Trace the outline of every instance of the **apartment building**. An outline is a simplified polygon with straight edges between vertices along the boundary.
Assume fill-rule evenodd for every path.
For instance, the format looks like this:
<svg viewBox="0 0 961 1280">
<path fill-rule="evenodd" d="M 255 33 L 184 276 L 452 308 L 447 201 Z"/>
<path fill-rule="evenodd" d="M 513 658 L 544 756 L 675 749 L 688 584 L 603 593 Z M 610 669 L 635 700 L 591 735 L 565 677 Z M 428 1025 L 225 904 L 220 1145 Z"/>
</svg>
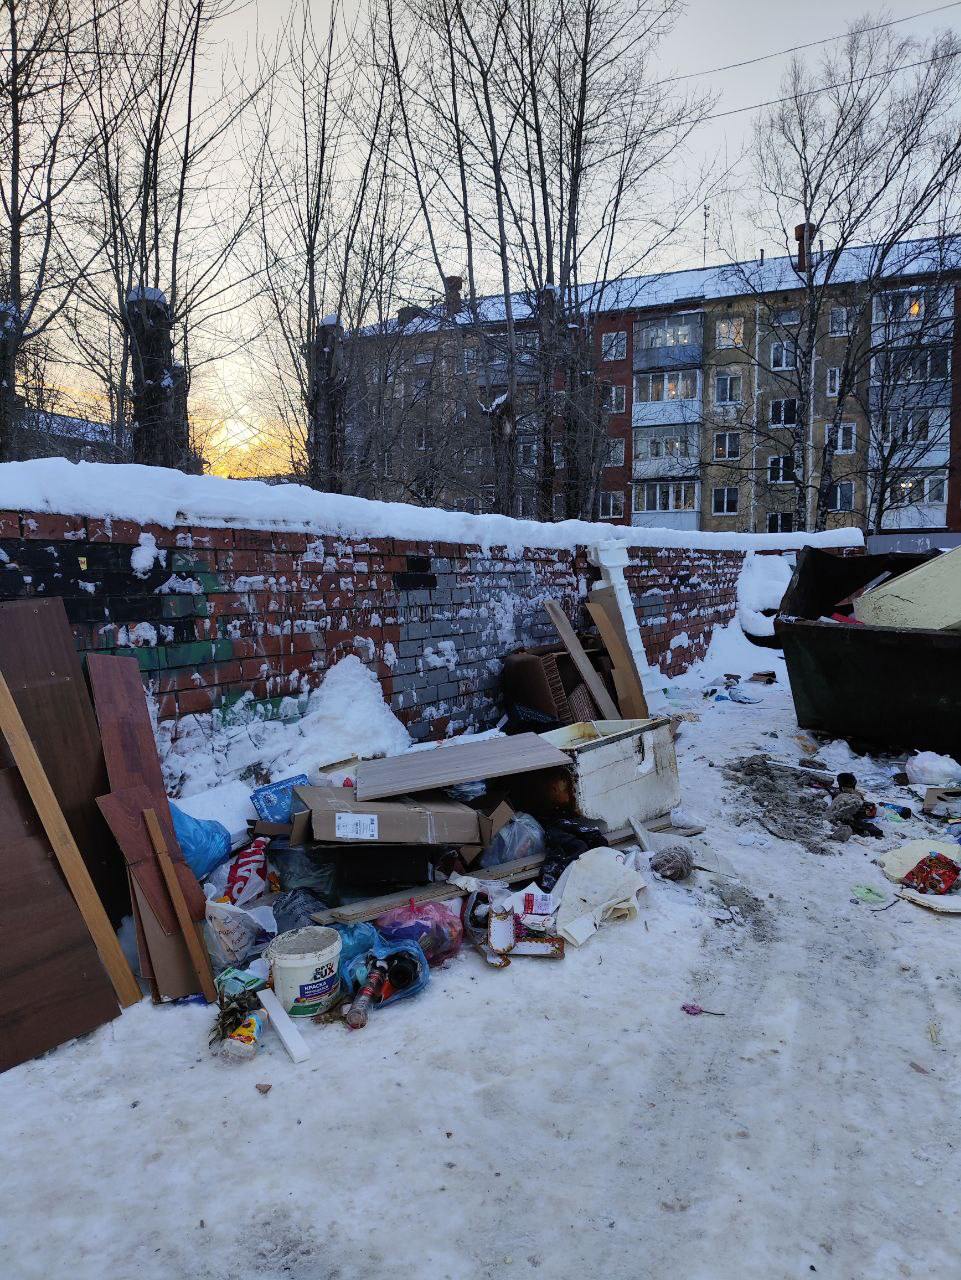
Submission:
<svg viewBox="0 0 961 1280">
<path fill-rule="evenodd" d="M 955 315 L 961 270 L 946 267 L 944 252 L 914 241 L 879 278 L 867 248 L 848 250 L 832 265 L 831 284 L 817 294 L 816 323 L 796 258 L 786 257 L 633 278 L 606 287 L 591 298 L 594 372 L 601 390 L 607 436 L 597 474 L 595 518 L 617 523 L 725 531 L 787 532 L 798 526 L 798 507 L 810 528 L 820 499 L 828 523 L 896 531 L 961 529 L 961 474 L 954 464 L 961 446 L 961 368 L 955 358 Z M 489 406 L 479 405 L 477 324 L 449 294 L 443 305 L 407 317 L 392 331 L 406 404 L 432 404 L 436 427 L 415 429 L 426 456 L 439 432 L 444 439 L 440 454 L 424 460 L 435 479 L 445 470 L 445 453 L 465 442 L 471 465 L 456 463 L 436 499 L 473 511 L 490 508 Z M 530 300 L 518 296 L 514 311 L 518 342 L 517 515 L 532 515 L 544 433 L 538 369 L 538 326 Z M 506 361 L 497 355 L 504 329 L 502 304 L 490 298 L 481 303 L 487 399 L 505 384 Z M 556 517 L 561 518 L 564 450 L 555 442 Z M 417 369 L 430 362 L 443 371 L 443 399 L 433 393 L 438 374 L 417 381 Z M 804 491 L 794 481 L 799 450 L 803 451 Z M 820 474 L 828 443 L 830 480 Z"/>
</svg>

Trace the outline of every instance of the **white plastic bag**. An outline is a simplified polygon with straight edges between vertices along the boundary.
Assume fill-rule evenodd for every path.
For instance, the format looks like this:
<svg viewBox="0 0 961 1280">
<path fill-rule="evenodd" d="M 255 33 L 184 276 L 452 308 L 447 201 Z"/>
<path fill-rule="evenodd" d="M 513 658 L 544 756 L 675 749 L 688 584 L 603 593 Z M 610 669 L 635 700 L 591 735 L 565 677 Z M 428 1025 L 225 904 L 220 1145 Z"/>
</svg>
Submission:
<svg viewBox="0 0 961 1280">
<path fill-rule="evenodd" d="M 248 956 L 260 953 L 278 931 L 272 908 L 268 905 L 241 907 L 208 898 L 206 909 L 206 940 L 211 959 L 217 972 L 228 966 L 241 967 Z"/>
</svg>

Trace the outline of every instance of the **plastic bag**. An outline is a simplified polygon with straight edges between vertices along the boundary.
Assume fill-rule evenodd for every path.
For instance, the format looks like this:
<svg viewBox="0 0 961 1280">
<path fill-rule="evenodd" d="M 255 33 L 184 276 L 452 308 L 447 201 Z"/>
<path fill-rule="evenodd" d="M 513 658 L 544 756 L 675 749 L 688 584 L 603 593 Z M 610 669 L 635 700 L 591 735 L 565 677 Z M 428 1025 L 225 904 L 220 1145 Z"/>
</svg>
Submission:
<svg viewBox="0 0 961 1280">
<path fill-rule="evenodd" d="M 463 927 L 458 914 L 453 914 L 445 904 L 437 902 L 409 903 L 394 909 L 377 918 L 374 925 L 386 941 L 413 941 L 419 944 L 430 966 L 436 967 L 457 953 L 463 942 Z"/>
<path fill-rule="evenodd" d="M 239 906 L 253 901 L 269 890 L 269 875 L 266 850 L 269 842 L 266 837 L 259 837 L 228 862 L 218 867 L 208 876 L 206 884 L 216 891 L 214 897 L 219 901 L 225 901 Z"/>
<path fill-rule="evenodd" d="M 478 865 L 482 868 L 488 868 L 517 860 L 544 856 L 546 849 L 544 830 L 532 816 L 523 812 L 518 812 L 511 821 L 504 825 L 481 855 Z"/>
<path fill-rule="evenodd" d="M 176 836 L 188 865 L 198 879 L 203 879 L 219 866 L 230 858 L 232 846 L 230 833 L 225 826 L 216 820 L 198 819 L 187 814 L 171 802 L 169 806 Z"/>
<path fill-rule="evenodd" d="M 243 968 L 248 957 L 259 954 L 278 931 L 272 908 L 267 904 L 248 907 L 240 907 L 208 898 L 206 909 L 206 940 L 211 959 L 217 972 L 229 966 Z"/>
<path fill-rule="evenodd" d="M 368 956 L 372 954 L 378 960 L 386 961 L 389 969 L 394 958 L 407 958 L 415 976 L 401 989 L 387 985 L 384 989 L 384 995 L 376 1007 L 382 1007 L 404 998 L 418 994 L 429 982 L 429 967 L 424 953 L 416 942 L 406 941 L 388 942 L 378 936 L 376 942 L 353 956 L 341 969 L 345 990 L 350 998 L 362 987 L 367 978 L 368 970 Z"/>
<path fill-rule="evenodd" d="M 338 864 L 336 859 L 312 852 L 302 845 L 296 845 L 283 849 L 275 846 L 270 849 L 270 861 L 277 874 L 281 891 L 285 892 L 296 889 L 309 889 L 324 898 L 326 906 L 339 905 L 338 885 Z"/>
<path fill-rule="evenodd" d="M 314 925 L 313 914 L 323 909 L 328 905 L 322 897 L 309 889 L 299 888 L 278 894 L 272 901 L 272 906 L 279 933 L 284 933 Z"/>
</svg>

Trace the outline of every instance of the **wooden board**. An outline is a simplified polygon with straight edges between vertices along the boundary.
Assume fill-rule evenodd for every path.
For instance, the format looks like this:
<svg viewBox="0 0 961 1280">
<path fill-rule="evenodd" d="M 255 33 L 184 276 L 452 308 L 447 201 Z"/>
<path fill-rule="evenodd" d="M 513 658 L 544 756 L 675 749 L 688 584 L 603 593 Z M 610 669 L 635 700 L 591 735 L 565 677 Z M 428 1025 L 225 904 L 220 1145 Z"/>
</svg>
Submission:
<svg viewBox="0 0 961 1280">
<path fill-rule="evenodd" d="M 142 994 L 120 946 L 119 942 L 37 755 L 4 677 L 0 674 L 0 728 L 54 854 L 122 1007 L 140 1002 Z"/>
<path fill-rule="evenodd" d="M 176 916 L 142 816 L 144 810 L 153 807 L 153 797 L 145 786 L 135 786 L 122 791 L 115 791 L 98 799 L 98 804 L 120 848 L 127 865 L 140 887 L 154 914 L 167 936 L 174 936 L 180 932 Z M 177 874 L 192 920 L 199 921 L 205 918 L 205 898 L 200 885 L 185 861 L 176 840 L 168 805 L 167 813 L 157 818 Z"/>
<path fill-rule="evenodd" d="M 122 657 L 90 653 L 87 657 L 87 667 L 109 780 L 109 788 L 104 786 L 98 794 L 143 785 L 155 797 L 162 797 L 162 803 L 155 807 L 161 817 L 168 811 L 164 781 L 137 660 L 132 657 Z"/>
<path fill-rule="evenodd" d="M 416 903 L 449 900 L 466 895 L 467 891 L 460 886 L 444 882 L 437 883 L 364 900 L 317 912 L 311 917 L 318 924 L 343 923 L 355 923 L 372 920 L 392 909 L 412 902 Z M 533 857 L 502 864 L 496 868 L 482 869 L 471 873 L 474 879 L 495 882 L 509 882 L 529 878 L 543 866 L 544 857 Z"/>
<path fill-rule="evenodd" d="M 58 598 L 32 599 L 0 603 L 0 666 L 41 764 L 102 902 L 115 927 L 130 909 L 125 869 L 97 808 L 95 798 L 108 789 L 98 727 L 62 601 Z"/>
<path fill-rule="evenodd" d="M 0 768 L 0 875 L 3 885 L 0 906 L 0 1072 L 48 1051 L 69 1039 L 91 1032 L 120 1014 L 117 998 L 78 908 L 60 872 L 50 846 L 16 768 Z"/>
<path fill-rule="evenodd" d="M 546 768 L 571 765 L 569 757 L 533 732 L 513 736 L 456 743 L 394 757 L 363 762 L 356 767 L 356 796 L 359 802 L 418 792 L 483 779 L 509 776 Z"/>
<path fill-rule="evenodd" d="M 192 965 L 202 991 L 209 1003 L 216 1003 L 218 998 L 207 950 L 196 934 L 183 892 L 162 831 L 154 810 L 148 808 L 143 811 L 143 820 L 150 838 Z"/>
<path fill-rule="evenodd" d="M 614 665 L 613 676 L 622 715 L 626 718 L 649 718 L 649 711 L 643 686 L 627 648 L 610 613 L 610 601 L 613 600 L 616 609 L 614 594 L 609 588 L 610 596 L 588 602 L 587 608 L 596 625 Z"/>
<path fill-rule="evenodd" d="M 579 641 L 565 613 L 554 600 L 545 600 L 544 607 L 601 713 L 603 719 L 620 719 L 620 713 Z"/>
</svg>

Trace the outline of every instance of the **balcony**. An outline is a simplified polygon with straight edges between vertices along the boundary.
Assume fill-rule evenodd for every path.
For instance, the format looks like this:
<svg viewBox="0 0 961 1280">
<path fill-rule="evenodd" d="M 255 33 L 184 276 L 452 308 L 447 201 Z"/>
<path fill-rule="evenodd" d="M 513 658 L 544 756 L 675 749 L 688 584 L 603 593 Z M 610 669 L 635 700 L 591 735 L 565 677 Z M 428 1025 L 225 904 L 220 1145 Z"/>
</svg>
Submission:
<svg viewBox="0 0 961 1280">
<path fill-rule="evenodd" d="M 699 387 L 697 396 L 689 399 L 665 399 L 653 401 L 639 401 L 635 398 L 632 407 L 632 426 L 637 427 L 678 424 L 699 424 L 702 418 L 702 409 Z"/>
<path fill-rule="evenodd" d="M 696 313 L 686 313 L 654 321 L 638 323 L 634 330 L 633 366 L 636 371 L 682 368 L 696 366 L 702 364 L 703 342 L 703 317 Z"/>
<path fill-rule="evenodd" d="M 695 530 L 699 528 L 699 513 L 695 510 L 684 510 L 680 511 L 634 512 L 631 516 L 631 525 L 636 527 L 653 528 L 663 528 L 683 530 Z"/>
</svg>

